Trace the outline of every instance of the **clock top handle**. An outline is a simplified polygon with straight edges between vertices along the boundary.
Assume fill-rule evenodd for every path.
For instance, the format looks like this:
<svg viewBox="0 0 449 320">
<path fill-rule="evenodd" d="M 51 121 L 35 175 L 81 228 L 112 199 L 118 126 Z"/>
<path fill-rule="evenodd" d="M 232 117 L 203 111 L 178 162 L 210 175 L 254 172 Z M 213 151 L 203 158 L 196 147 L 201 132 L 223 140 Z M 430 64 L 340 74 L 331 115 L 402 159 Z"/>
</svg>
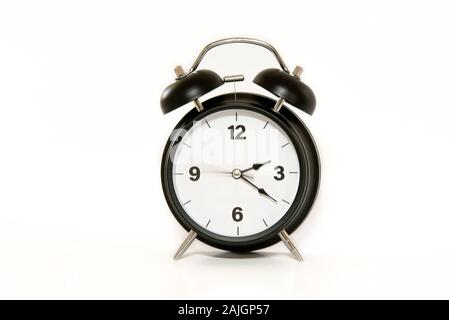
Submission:
<svg viewBox="0 0 449 320">
<path fill-rule="evenodd" d="M 289 70 L 281 57 L 276 49 L 270 44 L 264 41 L 256 39 L 251 38 L 239 37 L 232 37 L 230 38 L 226 38 L 222 39 L 212 42 L 205 46 L 196 59 L 191 67 L 187 73 L 178 77 L 178 79 L 185 77 L 192 73 L 197 69 L 207 52 L 214 48 L 222 45 L 231 44 L 239 44 L 237 43 L 249 44 L 259 46 L 267 49 L 274 55 L 282 70 L 289 74 Z"/>
<path fill-rule="evenodd" d="M 316 102 L 315 97 L 311 89 L 299 79 L 303 68 L 297 67 L 291 73 L 275 48 L 270 44 L 264 41 L 252 38 L 238 37 L 232 37 L 219 40 L 212 42 L 205 46 L 196 59 L 188 72 L 184 73 L 183 69 L 174 69 L 177 75 L 176 82 L 167 87 L 164 91 L 161 97 L 161 108 L 163 113 L 167 113 L 191 101 L 195 102 L 197 108 L 200 112 L 203 108 L 198 100 L 198 98 L 215 89 L 222 85 L 226 81 L 217 74 L 210 70 L 196 70 L 206 54 L 212 49 L 219 46 L 227 44 L 236 44 L 241 43 L 259 46 L 267 49 L 273 54 L 282 69 L 267 69 L 260 72 L 253 81 L 256 84 L 280 98 L 274 107 L 277 112 L 282 105 L 284 101 L 311 115 L 315 111 Z"/>
<path fill-rule="evenodd" d="M 314 94 L 312 90 L 299 79 L 302 72 L 302 68 L 298 66 L 291 73 L 278 52 L 272 45 L 264 41 L 257 39 L 241 37 L 231 37 L 212 42 L 205 46 L 196 59 L 190 69 L 186 74 L 180 75 L 177 79 L 179 80 L 195 72 L 206 54 L 212 49 L 219 46 L 227 44 L 237 44 L 239 43 L 255 45 L 265 48 L 273 54 L 279 64 L 281 69 L 274 69 L 272 68 L 261 71 L 255 78 L 253 82 L 263 88 L 282 99 L 279 105 L 282 105 L 283 100 L 312 116 L 316 106 L 316 102 Z"/>
</svg>

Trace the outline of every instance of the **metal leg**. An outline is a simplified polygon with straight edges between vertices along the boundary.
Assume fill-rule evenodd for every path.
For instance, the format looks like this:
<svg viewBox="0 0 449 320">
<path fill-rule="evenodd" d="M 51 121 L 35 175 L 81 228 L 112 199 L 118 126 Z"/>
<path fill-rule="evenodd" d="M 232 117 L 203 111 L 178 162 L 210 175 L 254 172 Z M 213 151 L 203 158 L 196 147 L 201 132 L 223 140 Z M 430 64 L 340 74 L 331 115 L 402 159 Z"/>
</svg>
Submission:
<svg viewBox="0 0 449 320">
<path fill-rule="evenodd" d="M 183 255 L 193 242 L 197 236 L 197 233 L 192 230 L 188 233 L 188 235 L 187 236 L 178 249 L 174 256 L 175 261 L 176 260 L 178 259 Z M 278 234 L 279 236 L 290 251 L 299 261 L 302 261 L 303 259 L 298 250 L 292 241 L 285 229 Z"/>
<path fill-rule="evenodd" d="M 279 233 L 279 235 L 283 242 L 294 256 L 300 261 L 304 260 L 303 259 L 296 247 L 289 236 L 285 229 Z"/>
<path fill-rule="evenodd" d="M 197 235 L 197 233 L 192 230 L 188 233 L 188 235 L 187 236 L 178 249 L 174 256 L 174 260 L 176 260 L 180 258 L 190 246 L 195 239 Z"/>
</svg>

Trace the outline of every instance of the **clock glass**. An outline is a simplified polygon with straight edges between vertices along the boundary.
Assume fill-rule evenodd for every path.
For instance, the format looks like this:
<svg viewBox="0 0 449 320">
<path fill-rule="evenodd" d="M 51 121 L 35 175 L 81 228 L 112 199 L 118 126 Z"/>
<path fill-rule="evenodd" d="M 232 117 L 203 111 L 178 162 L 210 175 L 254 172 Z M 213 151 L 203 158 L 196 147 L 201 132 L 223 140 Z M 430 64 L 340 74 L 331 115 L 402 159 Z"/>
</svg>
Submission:
<svg viewBox="0 0 449 320">
<path fill-rule="evenodd" d="M 257 235 L 275 226 L 287 213 L 299 194 L 301 176 L 301 169 L 297 147 L 281 124 L 268 114 L 249 108 L 232 107 L 223 109 L 213 110 L 193 121 L 191 126 L 180 135 L 170 155 L 172 164 L 170 177 L 174 192 L 174 196 L 182 210 L 195 225 L 197 229 L 202 229 L 223 237 L 239 238 Z"/>
</svg>

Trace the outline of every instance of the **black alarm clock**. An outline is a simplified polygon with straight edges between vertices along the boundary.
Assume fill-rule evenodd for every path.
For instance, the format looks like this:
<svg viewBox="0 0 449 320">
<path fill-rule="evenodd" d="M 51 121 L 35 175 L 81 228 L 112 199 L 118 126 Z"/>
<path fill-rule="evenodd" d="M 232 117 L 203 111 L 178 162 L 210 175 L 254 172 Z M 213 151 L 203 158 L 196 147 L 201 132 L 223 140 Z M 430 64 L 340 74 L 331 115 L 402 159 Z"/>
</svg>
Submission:
<svg viewBox="0 0 449 320">
<path fill-rule="evenodd" d="M 168 205 L 175 218 L 189 234 L 175 254 L 175 259 L 179 258 L 196 238 L 207 244 L 217 248 L 235 252 L 246 252 L 264 248 L 282 240 L 298 260 L 303 259 L 289 236 L 304 220 L 310 211 L 318 192 L 320 176 L 320 166 L 317 148 L 309 131 L 301 120 L 285 103 L 310 115 L 315 111 L 316 100 L 312 90 L 300 80 L 302 69 L 298 66 L 291 73 L 274 47 L 264 41 L 247 38 L 228 38 L 212 42 L 204 48 L 188 72 L 179 66 L 175 68 L 176 81 L 165 89 L 161 98 L 161 107 L 164 114 L 191 102 L 195 105 L 178 123 L 169 138 L 162 156 L 161 175 L 163 191 Z M 231 43 L 243 43 L 261 46 L 271 51 L 280 65 L 280 69 L 272 68 L 261 71 L 254 79 L 254 83 L 274 95 L 277 99 L 250 92 L 232 92 L 216 96 L 200 103 L 199 98 L 228 82 L 244 81 L 244 75 L 220 76 L 212 70 L 197 70 L 202 59 L 209 50 L 218 46 Z"/>
</svg>

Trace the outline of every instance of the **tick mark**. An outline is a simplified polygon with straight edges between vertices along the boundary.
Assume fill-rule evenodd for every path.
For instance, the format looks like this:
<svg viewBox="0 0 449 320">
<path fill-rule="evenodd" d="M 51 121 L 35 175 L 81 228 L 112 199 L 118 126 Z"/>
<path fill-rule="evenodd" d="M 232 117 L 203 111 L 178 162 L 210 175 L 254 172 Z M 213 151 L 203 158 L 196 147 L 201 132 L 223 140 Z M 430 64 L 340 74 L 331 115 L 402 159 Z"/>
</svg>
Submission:
<svg viewBox="0 0 449 320">
<path fill-rule="evenodd" d="M 288 204 L 291 204 L 289 202 L 284 199 L 282 199 L 282 201 Z"/>
<path fill-rule="evenodd" d="M 239 226 L 237 226 L 237 235 L 239 235 Z"/>
<path fill-rule="evenodd" d="M 211 218 L 207 223 L 205 227 L 206 229 L 211 221 Z"/>
<path fill-rule="evenodd" d="M 184 173 L 175 173 L 175 175 L 184 175 Z"/>
<path fill-rule="evenodd" d="M 211 127 L 207 120 L 205 120 L 205 121 L 209 128 L 211 128 Z"/>
<path fill-rule="evenodd" d="M 265 129 L 269 122 L 267 121 L 263 128 L 264 129 Z"/>
<path fill-rule="evenodd" d="M 289 144 L 289 142 L 287 142 L 287 143 L 281 146 L 281 148 L 283 148 Z"/>
<path fill-rule="evenodd" d="M 183 203 L 183 205 L 185 205 L 191 202 L 191 200 L 186 201 L 188 202 Z"/>
<path fill-rule="evenodd" d="M 183 143 L 183 144 L 190 148 L 191 148 L 191 146 L 184 142 Z"/>
<path fill-rule="evenodd" d="M 298 174 L 298 171 L 291 171 L 288 173 L 293 174 Z"/>
<path fill-rule="evenodd" d="M 237 121 L 237 111 L 235 114 L 235 121 Z"/>
<path fill-rule="evenodd" d="M 268 227 L 268 226 L 265 220 L 263 219 L 262 219 L 266 227 Z"/>
</svg>

